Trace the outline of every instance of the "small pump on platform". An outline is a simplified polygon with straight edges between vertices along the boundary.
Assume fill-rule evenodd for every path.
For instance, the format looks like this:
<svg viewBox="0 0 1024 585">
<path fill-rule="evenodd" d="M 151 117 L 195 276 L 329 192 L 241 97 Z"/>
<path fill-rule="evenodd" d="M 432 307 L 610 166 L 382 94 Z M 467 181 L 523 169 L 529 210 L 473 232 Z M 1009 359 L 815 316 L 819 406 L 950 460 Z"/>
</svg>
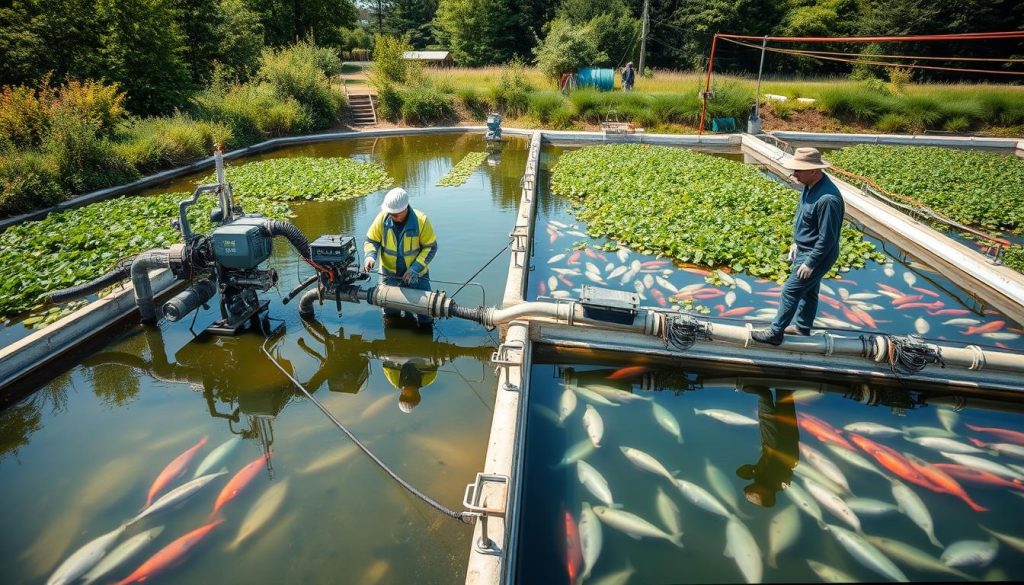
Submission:
<svg viewBox="0 0 1024 585">
<path fill-rule="evenodd" d="M 485 137 L 487 141 L 500 141 L 502 132 L 501 126 L 502 118 L 499 113 L 494 112 L 489 114 L 486 121 L 487 129 Z"/>
</svg>

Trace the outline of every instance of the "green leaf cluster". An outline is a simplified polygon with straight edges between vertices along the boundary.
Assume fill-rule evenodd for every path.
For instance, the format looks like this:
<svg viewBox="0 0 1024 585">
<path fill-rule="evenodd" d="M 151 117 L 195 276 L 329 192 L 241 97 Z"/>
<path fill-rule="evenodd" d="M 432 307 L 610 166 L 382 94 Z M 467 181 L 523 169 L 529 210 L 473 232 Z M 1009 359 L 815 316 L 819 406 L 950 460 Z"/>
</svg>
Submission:
<svg viewBox="0 0 1024 585">
<path fill-rule="evenodd" d="M 454 187 L 463 185 L 478 166 L 487 158 L 487 152 L 471 152 L 464 156 L 445 176 L 438 180 L 436 186 L 450 186 Z"/>
<path fill-rule="evenodd" d="M 375 162 L 360 162 L 342 157 L 325 158 L 298 157 L 261 160 L 227 168 L 227 180 L 231 183 L 234 193 L 239 196 L 281 201 L 308 200 L 327 201 L 342 200 L 361 196 L 391 186 L 394 182 L 381 165 Z M 216 180 L 212 174 L 203 179 L 201 183 L 212 183 Z"/>
<path fill-rule="evenodd" d="M 870 178 L 886 190 L 915 199 L 956 221 L 985 228 L 1017 230 L 1024 228 L 1024 159 L 1009 155 L 932 147 L 857 145 L 829 154 L 829 161 L 848 171 Z"/>
<path fill-rule="evenodd" d="M 730 269 L 780 281 L 787 277 L 790 267 L 784 258 L 792 239 L 792 224 L 797 198 L 794 192 L 762 175 L 755 167 L 690 150 L 634 144 L 620 144 L 585 148 L 563 154 L 552 171 L 551 186 L 553 193 L 574 198 L 578 217 L 588 223 L 591 236 L 613 238 L 635 250 L 645 250 L 683 262 Z M 848 225 L 842 232 L 840 257 L 827 277 L 864 265 L 868 259 L 884 260 L 873 244 L 864 240 L 861 233 Z"/>
<path fill-rule="evenodd" d="M 122 197 L 52 214 L 42 220 L 15 225 L 0 234 L 0 315 L 10 315 L 29 311 L 41 294 L 90 281 L 112 269 L 118 260 L 152 248 L 165 247 L 181 239 L 171 222 L 178 215 L 178 202 L 189 197 L 189 193 L 170 193 L 150 197 Z M 246 212 L 255 212 L 274 218 L 288 217 L 289 213 L 286 205 L 256 198 L 238 198 Z M 206 197 L 190 210 L 189 216 L 196 231 L 203 232 L 210 230 L 209 213 L 215 203 L 214 198 Z M 55 313 L 45 312 L 46 317 L 27 324 L 44 325 Z"/>
</svg>

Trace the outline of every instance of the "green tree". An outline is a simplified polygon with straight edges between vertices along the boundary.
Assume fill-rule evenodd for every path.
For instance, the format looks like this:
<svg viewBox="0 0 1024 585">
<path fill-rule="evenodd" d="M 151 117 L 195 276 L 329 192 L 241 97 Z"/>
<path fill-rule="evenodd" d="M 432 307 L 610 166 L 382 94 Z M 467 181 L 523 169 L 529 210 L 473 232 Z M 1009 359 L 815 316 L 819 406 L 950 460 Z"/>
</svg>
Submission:
<svg viewBox="0 0 1024 585">
<path fill-rule="evenodd" d="M 455 60 L 462 66 L 479 66 L 506 62 L 514 56 L 528 56 L 537 41 L 525 14 L 519 11 L 515 0 L 440 0 L 435 19 L 435 30 L 439 41 L 451 51 Z"/>
<path fill-rule="evenodd" d="M 413 48 L 418 49 L 425 49 L 436 44 L 432 23 L 438 6 L 438 0 L 390 0 L 386 5 L 386 11 L 383 15 L 381 27 L 383 33 L 398 36 L 408 34 Z"/>
<path fill-rule="evenodd" d="M 561 16 L 550 22 L 550 30 L 544 40 L 535 50 L 537 65 L 547 78 L 558 81 L 562 73 L 574 72 L 579 68 L 608 60 L 608 55 L 599 50 L 595 37 L 589 27 L 579 27 Z"/>
<path fill-rule="evenodd" d="M 178 20 L 179 26 L 185 38 L 185 51 L 183 57 L 190 71 L 190 76 L 194 83 L 200 84 L 209 80 L 214 60 L 220 54 L 218 32 L 223 30 L 222 23 L 224 19 L 224 14 L 219 0 L 174 0 L 174 4 L 179 16 Z"/>
<path fill-rule="evenodd" d="M 321 46 L 330 45 L 337 46 L 340 42 L 340 28 L 354 26 L 356 19 L 356 9 L 353 0 L 248 0 L 251 9 L 258 13 L 263 24 L 266 43 L 272 46 L 281 46 L 312 37 Z"/>
<path fill-rule="evenodd" d="M 169 112 L 182 104 L 193 87 L 184 59 L 185 51 L 185 38 L 180 30 L 172 0 L 97 0 L 97 12 L 105 27 L 101 37 L 101 54 L 107 78 L 119 83 L 128 96 L 128 108 L 138 114 L 157 114 Z"/>
<path fill-rule="evenodd" d="M 258 14 L 249 9 L 244 0 L 221 0 L 220 7 L 223 17 L 215 34 L 219 41 L 218 58 L 231 78 L 247 80 L 257 69 L 261 52 L 264 47 L 264 36 L 263 27 Z"/>
<path fill-rule="evenodd" d="M 33 28 L 29 11 L 24 2 L 15 1 L 4 7 L 0 7 L 0 79 L 6 84 L 32 83 L 40 74 L 41 67 L 40 63 L 45 44 Z"/>
</svg>

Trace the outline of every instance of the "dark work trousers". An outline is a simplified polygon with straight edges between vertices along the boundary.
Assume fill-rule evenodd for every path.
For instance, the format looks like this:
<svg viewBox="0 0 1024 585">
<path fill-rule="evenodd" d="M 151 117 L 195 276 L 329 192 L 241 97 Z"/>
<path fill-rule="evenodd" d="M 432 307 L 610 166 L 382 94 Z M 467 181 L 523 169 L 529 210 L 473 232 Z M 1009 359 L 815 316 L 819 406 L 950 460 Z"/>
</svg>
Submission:
<svg viewBox="0 0 1024 585">
<path fill-rule="evenodd" d="M 834 252 L 825 256 L 812 271 L 812 275 L 805 279 L 800 279 L 797 274 L 799 268 L 807 259 L 809 252 L 798 252 L 795 260 L 792 265 L 790 274 L 782 289 L 779 306 L 776 316 L 770 328 L 774 334 L 780 333 L 796 318 L 796 327 L 803 330 L 808 330 L 812 328 L 817 311 L 819 300 L 820 283 L 823 277 L 831 268 L 837 259 L 839 251 L 837 246 Z"/>
</svg>

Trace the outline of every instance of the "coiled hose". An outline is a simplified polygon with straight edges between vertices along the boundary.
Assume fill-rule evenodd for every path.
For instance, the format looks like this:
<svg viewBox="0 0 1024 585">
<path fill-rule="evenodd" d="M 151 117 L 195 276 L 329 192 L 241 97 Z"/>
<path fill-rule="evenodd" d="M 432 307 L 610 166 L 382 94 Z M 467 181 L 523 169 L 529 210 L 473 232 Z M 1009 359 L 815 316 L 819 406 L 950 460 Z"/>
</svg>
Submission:
<svg viewBox="0 0 1024 585">
<path fill-rule="evenodd" d="M 90 295 L 129 278 L 131 265 L 133 258 L 129 258 L 119 261 L 116 268 L 93 280 L 82 284 L 46 293 L 39 297 L 38 301 L 48 304 L 56 304 L 63 303 Z"/>
</svg>

